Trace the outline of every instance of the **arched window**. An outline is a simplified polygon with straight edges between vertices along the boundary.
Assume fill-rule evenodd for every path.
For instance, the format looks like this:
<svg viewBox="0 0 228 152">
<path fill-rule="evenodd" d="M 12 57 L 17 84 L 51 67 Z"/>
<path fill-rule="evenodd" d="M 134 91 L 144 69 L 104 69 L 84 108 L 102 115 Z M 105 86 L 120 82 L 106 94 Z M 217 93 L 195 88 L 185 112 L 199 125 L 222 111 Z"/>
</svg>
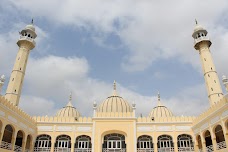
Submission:
<svg viewBox="0 0 228 152">
<path fill-rule="evenodd" d="M 120 134 L 114 133 L 113 134 L 109 134 L 104 136 L 103 151 L 104 152 L 111 152 L 115 151 L 117 152 L 118 150 L 121 151 L 121 150 L 124 151 L 126 149 L 125 136 Z"/>
<path fill-rule="evenodd" d="M 10 125 L 6 125 L 6 127 L 5 127 L 3 136 L 0 148 L 11 150 L 12 150 L 12 142 L 11 144 L 12 138 L 14 131 L 13 127 Z"/>
<path fill-rule="evenodd" d="M 174 147 L 172 139 L 172 137 L 168 135 L 162 135 L 158 137 L 158 150 L 164 152 L 173 152 L 174 151 Z"/>
<path fill-rule="evenodd" d="M 207 130 L 204 135 L 205 137 L 206 147 L 209 152 L 210 150 L 213 151 L 213 148 L 211 136 L 210 132 Z"/>
<path fill-rule="evenodd" d="M 39 135 L 36 139 L 34 151 L 36 152 L 37 151 L 46 151 L 50 150 L 51 146 L 51 136 L 47 135 Z"/>
<path fill-rule="evenodd" d="M 179 135 L 178 138 L 178 151 L 185 152 L 194 151 L 194 147 L 193 143 L 192 138 L 191 136 L 186 134 L 181 134 L 183 135 Z"/>
<path fill-rule="evenodd" d="M 153 148 L 152 137 L 150 136 L 144 135 L 139 137 L 138 136 L 137 145 L 138 150 L 149 149 L 153 150 L 151 149 Z"/>
<path fill-rule="evenodd" d="M 22 151 L 22 143 L 24 136 L 22 131 L 20 129 L 17 133 L 17 135 L 15 145 L 14 151 Z"/>
<path fill-rule="evenodd" d="M 219 126 L 216 126 L 215 131 L 216 140 L 217 144 L 217 150 L 226 148 L 225 138 L 224 135 L 221 125 L 217 125 Z"/>
<path fill-rule="evenodd" d="M 81 152 L 83 150 L 90 150 L 92 147 L 91 138 L 89 136 L 83 135 L 76 138 L 75 148 L 76 152 L 79 151 Z"/>
<path fill-rule="evenodd" d="M 61 135 L 57 137 L 55 145 L 55 151 L 61 151 L 61 150 L 65 152 L 65 151 L 68 152 L 69 151 L 70 152 L 71 146 L 71 140 L 70 136 L 66 135 Z"/>
</svg>

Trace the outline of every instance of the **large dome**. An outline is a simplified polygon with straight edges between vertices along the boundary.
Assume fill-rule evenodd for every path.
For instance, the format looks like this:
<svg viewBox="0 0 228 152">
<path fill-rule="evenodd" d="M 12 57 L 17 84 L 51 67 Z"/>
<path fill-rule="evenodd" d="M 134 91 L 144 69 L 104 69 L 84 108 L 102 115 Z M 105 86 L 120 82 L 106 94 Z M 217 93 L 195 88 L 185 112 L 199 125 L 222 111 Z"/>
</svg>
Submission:
<svg viewBox="0 0 228 152">
<path fill-rule="evenodd" d="M 80 114 L 75 107 L 74 108 L 71 102 L 71 96 L 70 94 L 70 99 L 67 105 L 58 111 L 56 114 L 57 117 L 76 117 L 76 118 L 80 117 Z"/>
<path fill-rule="evenodd" d="M 121 97 L 117 95 L 116 88 L 116 84 L 114 81 L 114 90 L 112 95 L 110 96 L 98 106 L 97 111 L 98 112 L 132 112 L 133 110 L 132 111 L 132 106 L 125 100 Z"/>
<path fill-rule="evenodd" d="M 162 105 L 160 99 L 160 94 L 158 94 L 158 105 L 152 109 L 152 110 L 149 115 L 149 117 L 172 117 L 173 115 L 173 114 L 167 107 Z"/>
</svg>

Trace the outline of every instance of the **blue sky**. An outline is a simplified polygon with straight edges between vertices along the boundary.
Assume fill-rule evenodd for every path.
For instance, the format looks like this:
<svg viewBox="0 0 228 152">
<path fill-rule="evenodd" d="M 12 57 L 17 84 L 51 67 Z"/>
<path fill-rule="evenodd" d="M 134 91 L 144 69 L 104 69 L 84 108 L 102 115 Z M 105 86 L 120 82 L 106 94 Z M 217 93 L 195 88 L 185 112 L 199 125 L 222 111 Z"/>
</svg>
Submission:
<svg viewBox="0 0 228 152">
<path fill-rule="evenodd" d="M 92 113 L 92 104 L 95 100 L 98 104 L 111 94 L 113 80 L 117 81 L 119 94 L 131 103 L 136 101 L 138 114 L 142 113 L 146 116 L 157 103 L 156 96 L 158 90 L 161 94 L 162 103 L 172 110 L 175 115 L 197 115 L 208 106 L 208 102 L 198 53 L 193 49 L 193 40 L 191 36 L 195 25 L 194 21 L 196 17 L 199 23 L 203 25 L 208 31 L 213 44 L 211 50 L 220 79 L 223 74 L 228 75 L 228 71 L 224 66 L 228 64 L 227 55 L 228 46 L 227 42 L 228 38 L 227 19 L 228 2 L 224 0 L 214 1 L 204 1 L 190 0 L 181 2 L 176 0 L 171 2 L 147 0 L 140 1 L 132 0 L 120 1 L 106 0 L 81 1 L 77 0 L 57 1 L 51 0 L 29 1 L 23 0 L 13 1 L 0 0 L 0 54 L 0 74 L 5 74 L 8 81 L 18 48 L 16 44 L 18 36 L 18 31 L 22 30 L 33 18 L 37 33 L 37 47 L 31 51 L 24 83 L 20 107 L 32 115 L 54 115 L 58 109 L 67 104 L 69 92 L 73 91 L 73 105 L 84 115 L 89 117 Z M 3 92 L 5 91 L 8 82 L 6 82 Z"/>
</svg>

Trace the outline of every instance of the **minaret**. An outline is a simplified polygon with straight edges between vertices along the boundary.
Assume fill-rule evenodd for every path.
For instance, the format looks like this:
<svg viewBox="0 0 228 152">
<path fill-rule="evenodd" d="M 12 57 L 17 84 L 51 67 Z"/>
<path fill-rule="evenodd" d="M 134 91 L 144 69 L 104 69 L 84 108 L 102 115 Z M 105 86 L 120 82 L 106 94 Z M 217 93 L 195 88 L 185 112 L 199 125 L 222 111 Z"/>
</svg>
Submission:
<svg viewBox="0 0 228 152">
<path fill-rule="evenodd" d="M 210 101 L 210 105 L 212 105 L 219 101 L 223 96 L 222 90 L 221 87 L 219 80 L 211 54 L 210 49 L 211 44 L 212 44 L 208 36 L 207 35 L 207 30 L 205 29 L 200 25 L 199 25 L 196 20 L 196 25 L 193 33 L 192 36 L 194 39 L 194 48 L 199 51 L 199 53 L 202 65 L 204 77 L 207 89 L 209 101 Z"/>
<path fill-rule="evenodd" d="M 33 19 L 31 23 L 32 24 L 27 25 L 20 33 L 19 31 L 20 36 L 18 41 L 17 42 L 18 47 L 19 45 L 19 50 L 17 54 L 13 69 L 11 74 L 6 92 L 5 97 L 7 99 L 15 105 L 18 106 L 20 97 L 25 73 L 27 64 L 28 58 L 30 51 L 31 50 L 35 47 L 36 44 L 34 40 L 37 36 L 35 30 L 35 28 L 33 24 Z"/>
<path fill-rule="evenodd" d="M 228 79 L 224 74 L 222 77 L 222 80 L 227 92 L 228 92 Z"/>
<path fill-rule="evenodd" d="M 2 88 L 4 84 L 5 80 L 5 76 L 3 74 L 0 78 L 0 96 L 1 94 Z"/>
</svg>

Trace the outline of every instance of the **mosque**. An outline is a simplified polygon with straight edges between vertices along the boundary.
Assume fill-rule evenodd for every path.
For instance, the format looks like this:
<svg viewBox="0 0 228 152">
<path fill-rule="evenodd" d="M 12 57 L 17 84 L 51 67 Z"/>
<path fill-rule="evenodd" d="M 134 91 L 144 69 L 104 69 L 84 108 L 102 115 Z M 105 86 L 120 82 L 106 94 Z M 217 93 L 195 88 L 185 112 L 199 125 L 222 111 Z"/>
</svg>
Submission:
<svg viewBox="0 0 228 152">
<path fill-rule="evenodd" d="M 79 110 L 72 105 L 72 97 L 70 96 L 68 104 L 57 112 L 55 116 L 42 116 L 31 117 L 18 107 L 20 99 L 25 72 L 30 51 L 36 46 L 35 40 L 37 36 L 33 23 L 26 26 L 19 34 L 19 38 L 17 42 L 19 48 L 5 95 L 0 95 L 0 151 L 3 152 L 100 152 L 210 152 L 214 151 L 221 152 L 228 152 L 228 97 L 227 92 L 223 93 L 210 50 L 211 42 L 208 36 L 208 31 L 196 22 L 192 36 L 194 40 L 194 47 L 199 53 L 203 71 L 208 97 L 210 107 L 200 115 L 196 117 L 184 116 L 176 116 L 163 104 L 159 94 L 157 104 L 146 117 L 136 117 L 136 104 L 131 104 L 118 94 L 115 81 L 113 87 L 113 93 L 106 98 L 99 106 L 94 102 L 92 106 L 93 114 L 91 117 L 82 117 Z M 228 92 L 228 80 L 224 75 L 222 80 Z M 4 75 L 0 79 L 0 92 L 5 80 Z"/>
</svg>

